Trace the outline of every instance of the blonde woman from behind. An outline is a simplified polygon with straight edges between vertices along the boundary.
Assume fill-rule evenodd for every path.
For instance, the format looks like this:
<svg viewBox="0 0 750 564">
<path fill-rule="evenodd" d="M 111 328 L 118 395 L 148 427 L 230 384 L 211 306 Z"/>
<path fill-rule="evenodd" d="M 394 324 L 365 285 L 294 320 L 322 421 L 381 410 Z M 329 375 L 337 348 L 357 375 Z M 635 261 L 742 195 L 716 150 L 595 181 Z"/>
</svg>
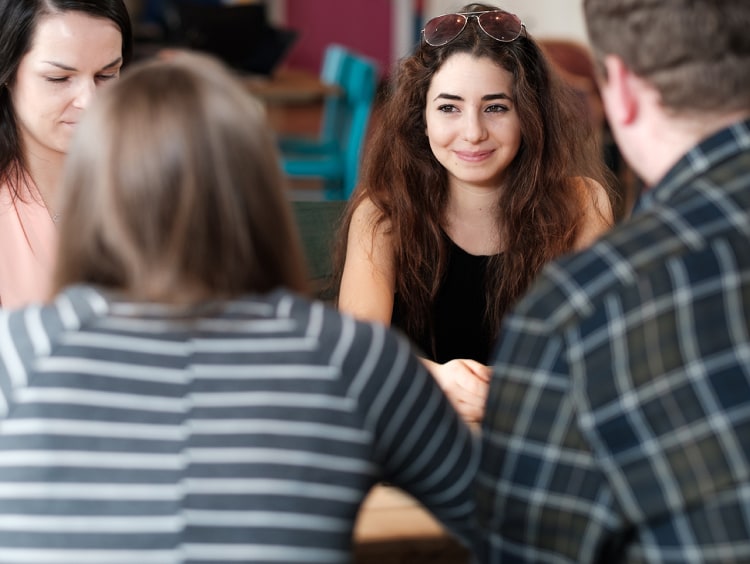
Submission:
<svg viewBox="0 0 750 564">
<path fill-rule="evenodd" d="M 473 506 L 470 489 L 477 459 L 470 433 L 404 340 L 376 324 L 361 323 L 302 296 L 308 283 L 273 140 L 262 111 L 222 65 L 192 54 L 133 68 L 93 103 L 72 145 L 62 191 L 63 215 L 54 302 L 0 315 L 0 482 L 15 480 L 14 491 L 0 490 L 0 519 L 13 515 L 16 524 L 11 537 L 0 532 L 0 553 L 11 561 L 124 562 L 350 562 L 354 521 L 363 498 L 374 484 L 385 479 L 414 495 L 464 541 L 470 540 Z"/>
</svg>

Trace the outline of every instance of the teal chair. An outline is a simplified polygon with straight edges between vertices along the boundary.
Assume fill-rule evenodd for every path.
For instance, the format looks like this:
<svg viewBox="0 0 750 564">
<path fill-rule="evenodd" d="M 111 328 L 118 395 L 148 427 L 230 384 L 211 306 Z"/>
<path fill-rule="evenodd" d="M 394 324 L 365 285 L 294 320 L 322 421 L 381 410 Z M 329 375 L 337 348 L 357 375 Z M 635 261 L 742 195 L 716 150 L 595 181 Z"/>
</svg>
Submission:
<svg viewBox="0 0 750 564">
<path fill-rule="evenodd" d="M 282 156 L 282 167 L 288 177 L 294 179 L 318 179 L 322 181 L 324 200 L 348 200 L 358 180 L 362 149 L 366 136 L 377 88 L 378 68 L 375 62 L 340 45 L 333 44 L 327 47 L 321 72 L 321 80 L 338 87 L 338 93 L 325 99 L 320 133 L 317 138 L 283 137 L 279 139 L 279 146 Z"/>
</svg>

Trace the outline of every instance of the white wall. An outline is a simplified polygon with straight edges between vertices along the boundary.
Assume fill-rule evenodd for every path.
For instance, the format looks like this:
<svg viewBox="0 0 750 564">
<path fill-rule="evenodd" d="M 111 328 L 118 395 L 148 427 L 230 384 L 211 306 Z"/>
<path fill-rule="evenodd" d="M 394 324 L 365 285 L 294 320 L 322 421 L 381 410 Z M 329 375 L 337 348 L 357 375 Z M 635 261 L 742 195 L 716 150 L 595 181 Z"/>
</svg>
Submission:
<svg viewBox="0 0 750 564">
<path fill-rule="evenodd" d="M 267 12 L 269 21 L 276 25 L 284 25 L 286 14 L 286 4 L 284 0 L 265 0 L 267 5 Z"/>
<path fill-rule="evenodd" d="M 392 8 L 393 28 L 392 51 L 394 61 L 409 54 L 413 50 L 415 39 L 415 15 L 414 0 L 391 0 Z"/>
<path fill-rule="evenodd" d="M 566 38 L 587 42 L 582 6 L 583 0 L 487 0 L 489 2 L 518 15 L 525 24 L 528 31 L 535 37 L 553 37 Z M 393 42 L 392 51 L 394 60 L 409 53 L 415 44 L 413 19 L 416 0 L 390 0 L 393 14 Z M 455 11 L 469 0 L 424 0 L 424 19 L 437 15 Z M 285 21 L 286 0 L 265 0 L 268 6 L 270 20 L 279 24 Z"/>
<path fill-rule="evenodd" d="M 582 0 L 505 0 L 497 1 L 489 0 L 488 3 L 496 5 L 519 16 L 526 26 L 527 30 L 535 37 L 544 37 L 567 38 L 587 42 L 582 6 Z M 469 1 L 457 0 L 427 0 L 425 4 L 425 18 L 444 13 L 456 11 L 460 6 L 465 5 Z"/>
</svg>

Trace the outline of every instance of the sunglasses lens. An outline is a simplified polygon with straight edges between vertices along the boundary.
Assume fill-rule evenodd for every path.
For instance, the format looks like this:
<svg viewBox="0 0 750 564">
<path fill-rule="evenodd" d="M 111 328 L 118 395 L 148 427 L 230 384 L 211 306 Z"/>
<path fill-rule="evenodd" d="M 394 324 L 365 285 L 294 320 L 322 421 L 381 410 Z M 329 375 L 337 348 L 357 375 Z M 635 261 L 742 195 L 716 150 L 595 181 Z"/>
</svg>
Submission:
<svg viewBox="0 0 750 564">
<path fill-rule="evenodd" d="M 522 23 L 520 19 L 513 14 L 502 11 L 493 11 L 484 13 L 478 16 L 478 22 L 486 34 L 499 41 L 504 42 L 512 42 L 520 36 L 522 29 Z"/>
<path fill-rule="evenodd" d="M 429 20 L 426 24 L 423 31 L 425 41 L 431 46 L 436 47 L 444 45 L 448 43 L 458 36 L 466 25 L 467 18 L 460 14 L 446 14 Z"/>
</svg>

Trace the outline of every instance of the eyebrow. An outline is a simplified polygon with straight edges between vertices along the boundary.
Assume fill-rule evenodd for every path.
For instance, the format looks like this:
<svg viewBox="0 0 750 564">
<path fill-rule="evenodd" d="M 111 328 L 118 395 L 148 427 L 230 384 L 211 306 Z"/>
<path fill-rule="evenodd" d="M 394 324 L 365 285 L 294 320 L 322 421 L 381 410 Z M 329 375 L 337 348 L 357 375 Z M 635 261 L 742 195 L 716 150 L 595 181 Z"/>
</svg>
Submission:
<svg viewBox="0 0 750 564">
<path fill-rule="evenodd" d="M 56 67 L 62 70 L 69 71 L 76 71 L 77 69 L 59 62 L 51 61 L 42 61 L 45 63 Z M 98 70 L 103 70 L 111 68 L 121 63 L 122 61 L 122 57 L 119 57 L 107 64 L 102 67 Z"/>
<path fill-rule="evenodd" d="M 508 95 L 504 93 L 494 93 L 482 96 L 481 101 L 487 101 L 496 100 L 500 99 L 512 101 L 512 98 Z M 440 99 L 454 100 L 458 101 L 462 101 L 464 99 L 462 97 L 457 95 L 445 93 L 439 93 L 433 101 Z"/>
</svg>

